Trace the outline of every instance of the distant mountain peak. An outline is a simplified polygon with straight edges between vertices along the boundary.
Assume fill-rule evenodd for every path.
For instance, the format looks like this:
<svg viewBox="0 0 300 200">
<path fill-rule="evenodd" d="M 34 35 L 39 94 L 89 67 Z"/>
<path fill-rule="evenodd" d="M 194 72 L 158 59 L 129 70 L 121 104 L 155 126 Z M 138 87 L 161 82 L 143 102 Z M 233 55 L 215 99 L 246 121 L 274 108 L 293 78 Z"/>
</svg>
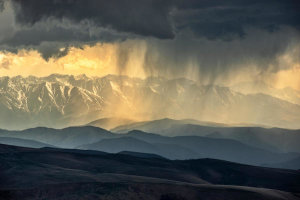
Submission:
<svg viewBox="0 0 300 200">
<path fill-rule="evenodd" d="M 127 76 L 109 75 L 102 77 L 89 77 L 83 74 L 78 76 L 53 74 L 46 77 L 20 77 L 0 77 L 0 84 L 0 128 L 11 129 L 21 129 L 39 126 L 43 126 L 59 128 L 83 124 L 102 118 L 111 117 L 120 117 L 134 119 L 138 121 L 146 119 L 171 118 L 179 119 L 186 118 L 192 118 L 201 121 L 210 121 L 235 124 L 244 123 L 293 128 L 299 127 L 299 118 L 300 106 L 292 104 L 269 94 L 263 93 L 263 95 L 255 93 L 250 95 L 237 92 L 231 88 L 215 85 L 200 85 L 193 81 L 184 78 L 170 79 L 159 77 L 149 77 L 145 79 L 131 78 Z M 292 96 L 289 92 L 283 93 Z M 110 124 L 108 129 L 113 128 Z"/>
</svg>

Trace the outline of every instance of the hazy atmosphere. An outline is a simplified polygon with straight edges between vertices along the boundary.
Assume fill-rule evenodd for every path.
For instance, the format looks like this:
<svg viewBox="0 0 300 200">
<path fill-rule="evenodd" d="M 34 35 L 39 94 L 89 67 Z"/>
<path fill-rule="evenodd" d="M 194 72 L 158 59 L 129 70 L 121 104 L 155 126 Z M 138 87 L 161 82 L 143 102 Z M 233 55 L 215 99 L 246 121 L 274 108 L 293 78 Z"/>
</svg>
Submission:
<svg viewBox="0 0 300 200">
<path fill-rule="evenodd" d="M 258 86 L 263 82 L 279 88 L 289 87 L 300 90 L 300 68 L 299 63 L 300 45 L 299 30 L 299 5 L 292 0 L 284 1 L 276 1 L 269 5 L 270 1 L 202 1 L 149 1 L 143 2 L 132 0 L 122 2 L 114 1 L 103 3 L 105 1 L 90 1 L 86 3 L 79 1 L 50 1 L 46 3 L 35 1 L 1 1 L 1 28 L 0 47 L 2 51 L 0 57 L 1 74 L 9 76 L 46 76 L 53 73 L 70 74 L 74 75 L 83 74 L 91 76 L 103 76 L 109 74 L 125 75 L 143 78 L 150 76 L 161 76 L 169 78 L 182 77 L 194 80 L 203 84 L 217 84 L 228 85 L 246 81 Z"/>
<path fill-rule="evenodd" d="M 256 200 L 298 200 L 300 192 L 300 7 L 300 1 L 293 0 L 0 0 L 0 199 L 93 199 L 210 200 L 214 199 L 237 200 L 243 199 Z"/>
<path fill-rule="evenodd" d="M 147 1 L 143 2 L 131 0 L 121 2 L 117 1 L 106 2 L 102 1 L 43 1 L 2 0 L 0 18 L 0 73 L 2 77 L 8 76 L 11 83 L 5 86 L 5 81 L 1 77 L 2 106 L 15 107 L 14 112 L 31 112 L 34 117 L 38 111 L 22 99 L 30 96 L 28 89 L 21 89 L 6 97 L 5 87 L 15 90 L 17 84 L 29 84 L 28 87 L 33 87 L 31 76 L 46 77 L 52 74 L 60 74 L 77 76 L 84 74 L 89 78 L 90 88 L 85 84 L 79 86 L 65 80 L 52 79 L 48 84 L 58 81 L 61 88 L 75 86 L 101 98 L 104 104 L 94 112 L 95 117 L 77 119 L 75 124 L 80 125 L 98 117 L 123 117 L 142 120 L 169 117 L 179 119 L 189 118 L 233 124 L 243 123 L 292 128 L 300 128 L 300 45 L 299 4 L 292 0 L 271 2 L 267 1 L 184 1 Z M 106 75 L 126 76 L 144 80 L 151 77 L 169 80 L 184 78 L 193 82 L 179 83 L 171 89 L 164 87 L 162 82 L 144 81 L 142 86 L 135 80 L 129 80 L 134 83 L 123 82 L 124 78 L 114 78 L 111 94 L 99 94 L 103 91 L 95 91 L 94 87 L 107 87 L 95 82 Z M 208 86 L 223 87 L 218 89 L 217 97 L 223 106 L 213 105 L 209 99 L 212 91 L 199 93 L 199 89 Z M 261 104 L 271 101 L 267 107 L 255 105 L 246 109 L 243 102 L 236 102 L 237 95 L 251 95 L 253 94 L 264 94 L 270 96 L 261 97 L 250 96 L 245 97 L 248 104 Z M 177 104 L 177 110 L 168 103 L 162 106 L 160 100 L 153 100 L 151 92 Z M 34 124 L 52 127 L 60 127 L 64 124 L 56 124 L 55 115 L 52 120 L 49 115 L 47 122 L 37 122 Z M 54 102 L 56 112 L 63 114 L 65 105 L 58 105 L 59 97 L 55 94 L 50 101 Z M 115 100 L 115 110 L 105 109 L 115 93 L 124 98 Z M 35 103 L 36 108 L 50 107 L 41 103 Z M 34 84 L 39 84 L 49 79 L 38 79 Z M 148 87 L 149 91 L 137 92 L 136 86 L 143 90 Z M 192 85 L 198 87 L 197 91 L 189 91 Z M 27 127 L 16 124 L 16 128 L 32 127 L 29 122 Z M 131 87 L 132 93 L 126 92 L 127 87 Z M 187 105 L 194 108 L 183 109 Z M 271 96 L 277 99 L 268 100 Z M 103 110 L 109 110 L 106 114 Z"/>
</svg>

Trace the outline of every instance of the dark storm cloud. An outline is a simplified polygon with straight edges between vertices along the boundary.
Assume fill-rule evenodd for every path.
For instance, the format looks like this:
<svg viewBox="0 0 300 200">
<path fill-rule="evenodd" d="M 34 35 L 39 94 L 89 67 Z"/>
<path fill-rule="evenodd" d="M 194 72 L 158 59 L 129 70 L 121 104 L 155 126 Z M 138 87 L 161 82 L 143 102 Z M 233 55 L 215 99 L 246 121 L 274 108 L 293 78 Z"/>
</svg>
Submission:
<svg viewBox="0 0 300 200">
<path fill-rule="evenodd" d="M 160 39 L 173 38 L 174 34 L 172 28 L 172 23 L 170 22 L 169 13 L 172 8 L 170 1 L 139 1 L 129 0 L 119 1 L 89 0 L 85 1 L 73 0 L 65 0 L 61 1 L 57 0 L 52 1 L 48 0 L 37 1 L 33 0 L 24 1 L 12 0 L 0 0 L 2 7 L 6 1 L 6 18 L 9 16 L 15 20 L 16 24 L 10 27 L 12 23 L 1 16 L 0 22 L 4 21 L 0 27 L 0 50 L 16 51 L 21 48 L 32 49 L 36 49 L 41 52 L 43 57 L 47 59 L 53 55 L 60 54 L 59 49 L 63 46 L 80 46 L 80 44 L 94 44 L 97 42 L 106 42 L 121 41 L 125 39 L 145 37 L 146 36 L 152 36 Z M 7 31 L 2 33 L 1 29 Z"/>
<path fill-rule="evenodd" d="M 180 61 L 191 56 L 202 58 L 199 62 L 203 65 L 216 65 L 214 52 L 218 52 L 220 62 L 232 63 L 232 57 L 221 56 L 234 51 L 228 49 L 233 42 L 242 49 L 251 48 L 247 50 L 236 50 L 243 53 L 246 58 L 264 55 L 268 60 L 272 60 L 275 55 L 284 51 L 290 41 L 288 37 L 281 34 L 275 34 L 283 29 L 291 30 L 293 37 L 297 37 L 295 31 L 299 34 L 300 26 L 300 1 L 294 0 L 0 0 L 0 10 L 4 2 L 11 2 L 6 7 L 10 7 L 16 24 L 11 27 L 2 28 L 6 24 L 0 23 L 0 50 L 6 49 L 12 51 L 21 48 L 33 48 L 41 52 L 44 58 L 48 58 L 54 55 L 63 55 L 67 52 L 61 53 L 60 48 L 71 46 L 79 46 L 83 44 L 93 44 L 97 42 L 107 42 L 122 41 L 128 38 L 144 38 L 149 41 L 148 37 L 157 38 L 155 51 L 172 52 L 175 48 L 174 57 Z M 223 52 L 219 51 L 218 42 L 211 42 L 209 47 L 203 44 L 192 39 L 204 41 L 208 40 L 225 42 L 221 48 Z M 262 44 L 269 35 L 256 31 L 248 30 L 258 30 L 275 35 L 272 40 L 273 44 Z M 247 46 L 249 40 L 235 42 L 250 36 L 255 39 L 259 36 L 259 40 L 253 40 L 253 45 Z M 261 50 L 263 54 L 256 55 L 256 52 L 260 52 L 260 47 L 266 47 Z M 167 41 L 165 45 L 161 45 L 161 41 Z M 204 56 L 209 52 L 213 55 Z M 1 29 L 6 31 L 1 33 Z"/>
<path fill-rule="evenodd" d="M 123 32 L 127 32 L 145 36 L 151 36 L 163 39 L 172 39 L 174 36 L 174 27 L 178 31 L 185 29 L 189 29 L 197 36 L 202 36 L 211 39 L 234 36 L 242 37 L 246 34 L 245 29 L 248 25 L 270 31 L 274 31 L 284 25 L 291 26 L 300 30 L 300 5 L 299 1 L 293 0 L 263 0 L 259 1 L 255 0 L 187 0 L 185 1 L 177 0 L 112 0 L 108 1 L 104 0 L 27 0 L 12 0 L 17 10 L 16 18 L 19 23 L 32 25 L 42 20 L 53 17 L 61 20 L 65 18 L 72 20 L 74 22 L 80 22 L 83 20 L 89 20 L 93 22 L 95 26 L 108 27 Z"/>
<path fill-rule="evenodd" d="M 121 41 L 126 38 L 130 38 L 130 36 L 125 34 L 120 34 L 114 31 L 95 27 L 91 26 L 87 23 L 71 24 L 69 21 L 59 22 L 56 19 L 51 21 L 46 21 L 42 23 L 37 23 L 32 26 L 28 27 L 22 27 L 17 29 L 19 30 L 14 30 L 12 34 L 8 34 L 8 36 L 3 38 L 0 42 L 0 48 L 16 52 L 19 48 L 30 49 L 37 49 L 42 55 L 46 59 L 52 56 L 63 56 L 66 52 L 63 55 L 60 49 L 64 48 L 67 50 L 69 46 L 78 47 L 82 46 L 84 44 L 89 44 L 93 45 L 99 41 L 111 42 L 117 40 Z"/>
<path fill-rule="evenodd" d="M 278 30 L 282 26 L 290 26 L 300 31 L 300 1 L 292 0 L 263 0 L 259 1 L 251 0 L 246 0 L 242 1 L 236 0 L 214 0 L 210 1 L 195 1 L 192 3 L 188 0 L 182 5 L 182 9 L 173 17 L 179 30 L 188 29 L 196 35 L 196 36 L 205 37 L 209 39 L 234 39 L 234 37 L 242 37 L 246 35 L 246 31 L 248 27 L 252 27 L 265 30 L 272 32 Z"/>
<path fill-rule="evenodd" d="M 123 32 L 127 32 L 145 36 L 153 36 L 159 38 L 172 38 L 174 36 L 169 18 L 169 13 L 172 6 L 169 0 L 158 1 L 150 0 L 145 1 L 135 0 L 112 0 L 108 1 L 104 0 L 41 0 L 13 0 L 15 7 L 17 10 L 16 18 L 19 23 L 32 25 L 39 21 L 53 17 L 59 19 L 67 18 L 75 22 L 80 22 L 84 20 L 89 20 L 94 23 L 95 26 L 108 27 Z"/>
</svg>

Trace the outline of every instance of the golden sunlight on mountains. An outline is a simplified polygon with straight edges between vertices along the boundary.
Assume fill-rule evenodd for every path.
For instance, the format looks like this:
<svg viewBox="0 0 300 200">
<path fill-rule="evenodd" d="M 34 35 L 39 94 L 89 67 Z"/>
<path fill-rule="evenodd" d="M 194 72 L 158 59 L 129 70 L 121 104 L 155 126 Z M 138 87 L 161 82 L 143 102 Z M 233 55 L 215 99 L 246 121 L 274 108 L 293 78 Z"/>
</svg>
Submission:
<svg viewBox="0 0 300 200">
<path fill-rule="evenodd" d="M 162 76 L 168 78 L 176 78 L 183 77 L 195 80 L 205 84 L 213 84 L 204 80 L 206 76 L 202 74 L 198 67 L 199 63 L 186 63 L 186 72 L 178 74 L 176 71 L 172 72 L 164 70 L 158 72 L 156 67 L 146 67 L 146 63 L 147 49 L 147 42 L 139 40 L 128 40 L 124 42 L 108 43 L 98 43 L 93 46 L 83 46 L 82 48 L 70 47 L 67 54 L 61 57 L 51 57 L 46 61 L 37 50 L 20 50 L 16 53 L 6 52 L 0 52 L 0 75 L 3 76 L 40 76 L 47 76 L 54 73 L 61 74 L 67 74 L 74 75 L 85 74 L 89 76 L 104 76 L 108 74 L 125 75 L 132 77 L 144 78 L 148 76 Z M 278 56 L 276 61 L 279 65 L 275 71 L 271 70 L 262 76 L 261 73 L 255 65 L 249 65 L 249 63 L 245 63 L 245 67 L 240 67 L 241 70 L 230 71 L 225 73 L 220 73 L 214 79 L 214 84 L 230 85 L 245 81 L 254 82 L 264 82 L 277 88 L 290 87 L 294 89 L 300 90 L 300 63 L 295 57 L 295 52 L 292 50 L 286 52 L 282 55 Z M 149 65 L 155 65 L 155 62 Z M 60 50 L 65 52 L 65 49 Z M 274 67 L 269 68 L 274 70 Z"/>
</svg>

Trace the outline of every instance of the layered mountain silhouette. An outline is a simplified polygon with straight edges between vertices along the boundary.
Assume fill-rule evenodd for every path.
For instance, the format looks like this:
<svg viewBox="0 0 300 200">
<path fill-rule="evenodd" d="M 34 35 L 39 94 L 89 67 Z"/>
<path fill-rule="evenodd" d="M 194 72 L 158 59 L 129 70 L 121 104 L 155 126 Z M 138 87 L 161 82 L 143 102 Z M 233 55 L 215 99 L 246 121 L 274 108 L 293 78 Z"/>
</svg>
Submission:
<svg viewBox="0 0 300 200">
<path fill-rule="evenodd" d="M 299 144 L 300 138 L 300 130 L 292 130 L 277 128 L 266 128 L 251 126 L 253 127 L 242 127 L 238 126 L 231 127 L 226 125 L 203 122 L 198 121 L 194 120 L 175 120 L 166 118 L 164 119 L 132 123 L 127 125 L 123 125 L 115 128 L 110 131 L 121 133 L 126 133 L 133 130 L 140 130 L 145 132 L 156 133 L 165 136 L 203 136 L 212 138 L 216 138 L 233 139 L 239 141 L 243 143 L 251 146 L 276 152 L 300 152 L 300 148 Z"/>
<path fill-rule="evenodd" d="M 153 119 L 168 117 L 180 119 L 191 118 L 203 121 L 223 122 L 227 124 L 238 123 L 258 124 L 291 128 L 299 128 L 300 114 L 300 105 L 285 99 L 261 93 L 244 94 L 227 87 L 223 87 L 215 85 L 200 85 L 193 81 L 181 78 L 170 80 L 158 77 L 153 77 L 145 79 L 131 78 L 124 76 L 109 75 L 101 78 L 95 77 L 63 75 L 54 74 L 47 77 L 20 77 L 0 77 L 0 127 L 6 129 L 23 129 L 41 126 L 57 128 L 86 124 L 97 119 L 114 117 L 129 118 L 134 120 Z"/>
<path fill-rule="evenodd" d="M 273 151 L 266 148 L 260 148 L 250 144 L 245 141 L 232 138 L 220 138 L 188 135 L 184 136 L 169 137 L 161 135 L 134 130 L 124 134 L 118 134 L 96 127 L 86 126 L 80 127 L 71 127 L 63 129 L 40 128 L 36 128 L 19 131 L 14 131 L 0 130 L 0 143 L 7 144 L 15 144 L 26 147 L 40 147 L 55 146 L 61 148 L 72 148 L 88 150 L 95 150 L 113 153 L 126 151 L 155 154 L 170 159 L 182 159 L 180 160 L 203 158 L 213 158 L 248 164 L 261 166 L 262 165 L 273 166 L 273 164 L 288 162 L 300 157 L 300 152 L 295 151 L 287 152 L 280 150 Z M 269 143 L 262 140 L 256 135 L 248 135 L 252 142 L 256 140 L 262 146 L 268 147 Z M 295 165 L 290 166 L 287 168 L 300 169 L 300 167 L 295 161 Z M 36 141 L 40 146 L 33 143 L 30 145 L 29 141 Z M 14 140 L 18 140 L 18 143 L 13 143 Z M 291 139 L 295 138 L 291 133 Z M 1 141 L 1 137 L 7 139 Z"/>
<path fill-rule="evenodd" d="M 89 126 L 84 127 L 71 127 L 63 129 L 56 129 L 41 127 L 34 128 L 21 131 L 14 131 L 0 130 L 0 136 L 7 137 L 20 138 L 22 139 L 33 140 L 48 144 L 53 145 L 57 147 L 70 148 L 74 148 L 80 145 L 90 143 L 104 139 L 111 138 L 115 138 L 119 136 L 117 135 L 105 130 L 100 128 Z"/>
<path fill-rule="evenodd" d="M 0 144 L 5 144 L 17 146 L 28 147 L 36 148 L 49 147 L 54 147 L 53 145 L 45 144 L 47 143 L 38 142 L 34 140 L 22 139 L 18 138 L 4 137 L 0 137 Z"/>
<path fill-rule="evenodd" d="M 297 200 L 300 186 L 299 182 L 300 176 L 299 171 L 268 168 L 243 165 L 225 161 L 210 159 L 204 159 L 181 161 L 174 161 L 146 154 L 127 153 L 111 154 L 95 151 L 86 151 L 49 148 L 35 149 L 20 147 L 0 145 L 0 157 L 1 161 L 0 168 L 0 199 L 113 199 L 187 199 L 201 199 L 205 200 L 212 199 L 287 200 Z"/>
</svg>

